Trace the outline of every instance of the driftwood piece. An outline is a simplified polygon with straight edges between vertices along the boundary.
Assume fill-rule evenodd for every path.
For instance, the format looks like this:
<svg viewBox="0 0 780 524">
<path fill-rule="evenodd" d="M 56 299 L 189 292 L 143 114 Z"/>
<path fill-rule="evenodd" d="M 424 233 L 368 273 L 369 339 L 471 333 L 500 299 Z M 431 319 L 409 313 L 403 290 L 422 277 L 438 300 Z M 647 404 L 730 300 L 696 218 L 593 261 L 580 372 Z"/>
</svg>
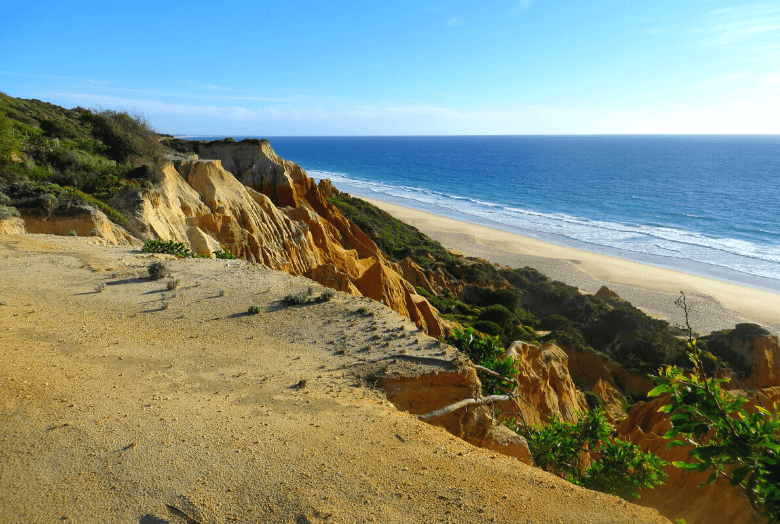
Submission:
<svg viewBox="0 0 780 524">
<path fill-rule="evenodd" d="M 493 395 L 479 399 L 465 399 L 449 405 L 427 414 L 418 416 L 419 419 L 425 421 L 446 415 L 447 414 L 470 405 L 475 405 L 477 406 L 486 404 L 514 399 L 515 395 L 510 393 L 505 395 Z"/>
</svg>

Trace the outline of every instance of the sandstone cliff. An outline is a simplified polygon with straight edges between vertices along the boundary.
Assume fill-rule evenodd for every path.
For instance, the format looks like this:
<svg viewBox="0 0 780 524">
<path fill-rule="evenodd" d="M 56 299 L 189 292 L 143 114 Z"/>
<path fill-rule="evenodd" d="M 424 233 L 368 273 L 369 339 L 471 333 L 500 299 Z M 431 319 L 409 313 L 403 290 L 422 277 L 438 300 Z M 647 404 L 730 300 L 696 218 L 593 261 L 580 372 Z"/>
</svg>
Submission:
<svg viewBox="0 0 780 524">
<path fill-rule="evenodd" d="M 436 311 L 397 270 L 397 265 L 388 262 L 375 243 L 328 202 L 325 194 L 300 166 L 282 159 L 274 153 L 266 140 L 202 147 L 198 154 L 210 160 L 188 160 L 164 167 L 157 189 L 139 192 L 135 219 L 151 236 L 188 243 L 197 254 L 209 255 L 221 245 L 240 257 L 295 275 L 304 275 L 326 286 L 355 295 L 371 297 L 414 321 L 416 325 L 435 338 L 444 335 L 444 326 Z"/>
<path fill-rule="evenodd" d="M 557 417 L 566 422 L 572 423 L 578 420 L 578 413 L 588 410 L 584 395 L 578 391 L 569 373 L 567 354 L 551 342 L 541 346 L 523 342 L 515 342 L 505 352 L 504 357 L 514 357 L 518 373 L 512 377 L 517 379 L 520 384 L 519 392 L 524 401 L 502 403 L 496 407 L 500 410 L 499 419 L 503 420 L 514 416 L 517 420 L 531 426 L 545 425 L 551 417 Z"/>
</svg>

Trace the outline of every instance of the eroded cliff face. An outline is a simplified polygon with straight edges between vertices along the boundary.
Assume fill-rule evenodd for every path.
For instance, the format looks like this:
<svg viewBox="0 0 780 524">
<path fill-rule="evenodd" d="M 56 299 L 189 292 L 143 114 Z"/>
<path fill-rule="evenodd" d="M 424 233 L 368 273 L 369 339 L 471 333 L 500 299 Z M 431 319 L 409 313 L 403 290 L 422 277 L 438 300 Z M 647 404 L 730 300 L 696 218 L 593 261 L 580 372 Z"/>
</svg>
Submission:
<svg viewBox="0 0 780 524">
<path fill-rule="evenodd" d="M 130 234 L 123 228 L 111 222 L 104 213 L 89 206 L 84 206 L 79 208 L 71 209 L 65 214 L 60 215 L 56 214 L 49 215 L 24 213 L 16 223 L 16 228 L 9 228 L 9 232 L 13 231 L 34 234 L 43 234 L 68 235 L 75 231 L 76 236 L 102 238 L 108 245 L 140 246 L 142 242 Z"/>
<path fill-rule="evenodd" d="M 256 141 L 250 144 L 226 144 L 212 148 L 202 148 L 201 155 L 223 158 L 179 161 L 163 168 L 158 189 L 139 192 L 136 218 L 143 228 L 156 237 L 187 243 L 195 253 L 209 256 L 222 245 L 237 256 L 295 275 L 304 275 L 326 286 L 359 296 L 367 296 L 383 303 L 412 320 L 431 336 L 440 337 L 444 334 L 444 326 L 437 313 L 388 262 L 373 241 L 342 215 L 339 210 L 327 202 L 326 196 L 300 166 L 277 157 L 266 141 Z M 223 160 L 240 174 L 231 173 L 222 166 Z"/>
<path fill-rule="evenodd" d="M 379 384 L 385 392 L 387 399 L 400 410 L 416 415 L 424 415 L 461 400 L 479 397 L 481 388 L 475 369 L 468 361 L 460 361 L 455 369 L 438 370 L 434 373 L 383 378 Z M 479 447 L 490 449 L 515 458 L 529 465 L 534 465 L 527 442 L 521 437 L 494 419 L 491 407 L 479 406 L 460 409 L 443 416 L 429 420 L 430 424 L 442 427 L 452 434 Z"/>
<path fill-rule="evenodd" d="M 578 413 L 588 410 L 584 395 L 578 391 L 569 373 L 567 354 L 553 343 L 547 343 L 541 346 L 518 341 L 513 343 L 505 352 L 504 357 L 514 357 L 518 373 L 512 377 L 518 379 L 520 386 L 519 392 L 524 400 L 513 402 L 504 402 L 495 407 L 501 410 L 499 418 L 503 420 L 515 416 L 518 422 L 524 422 L 530 426 L 546 425 L 552 417 L 557 417 L 564 422 L 573 423 L 579 419 Z"/>
<path fill-rule="evenodd" d="M 643 490 L 637 504 L 654 508 L 671 520 L 683 518 L 690 524 L 717 524 L 725 522 L 732 524 L 746 524 L 754 522 L 753 515 L 746 500 L 737 488 L 730 486 L 728 480 L 721 478 L 711 485 L 700 488 L 699 484 L 705 482 L 711 472 L 698 473 L 683 470 L 670 466 L 665 469 L 669 478 L 666 484 L 653 490 Z M 621 437 L 627 438 L 647 451 L 651 451 L 667 461 L 690 461 L 689 456 L 690 447 L 677 447 L 667 450 L 668 440 L 661 437 L 672 427 L 669 414 L 659 413 L 658 409 L 668 402 L 668 395 L 648 402 L 641 402 L 633 406 L 627 418 L 618 425 L 617 432 Z M 761 405 L 771 406 L 780 399 L 780 343 L 774 334 L 750 339 L 733 341 L 732 348 L 750 354 L 753 359 L 753 376 L 739 385 L 755 390 Z M 749 411 L 757 402 L 754 395 L 744 409 Z M 741 390 L 733 394 L 743 394 Z"/>
</svg>

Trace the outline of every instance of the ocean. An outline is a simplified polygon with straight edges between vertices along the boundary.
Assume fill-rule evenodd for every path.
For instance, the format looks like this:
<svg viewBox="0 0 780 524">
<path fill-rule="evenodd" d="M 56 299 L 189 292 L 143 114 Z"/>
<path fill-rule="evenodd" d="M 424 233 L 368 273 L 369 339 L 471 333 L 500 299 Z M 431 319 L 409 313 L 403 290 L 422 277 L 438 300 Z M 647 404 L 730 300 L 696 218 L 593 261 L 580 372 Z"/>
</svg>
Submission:
<svg viewBox="0 0 780 524">
<path fill-rule="evenodd" d="M 276 153 L 301 165 L 314 179 L 330 178 L 336 187 L 351 194 L 394 203 L 559 244 L 765 290 L 780 292 L 780 136 L 708 135 L 608 136 L 304 137 L 267 137 Z M 196 139 L 214 139 L 223 137 L 186 137 Z"/>
</svg>

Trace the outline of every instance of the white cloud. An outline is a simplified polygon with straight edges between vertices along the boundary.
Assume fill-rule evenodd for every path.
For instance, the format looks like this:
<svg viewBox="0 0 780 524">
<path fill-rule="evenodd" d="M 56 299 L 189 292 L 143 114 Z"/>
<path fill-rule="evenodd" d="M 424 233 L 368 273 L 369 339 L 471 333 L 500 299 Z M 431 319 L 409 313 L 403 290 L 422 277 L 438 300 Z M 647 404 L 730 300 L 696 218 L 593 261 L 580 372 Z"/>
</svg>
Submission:
<svg viewBox="0 0 780 524">
<path fill-rule="evenodd" d="M 274 136 L 307 135 L 477 135 L 562 134 L 722 133 L 777 133 L 780 120 L 780 100 L 776 97 L 740 100 L 719 107 L 682 105 L 663 107 L 643 107 L 630 110 L 596 110 L 584 107 L 520 106 L 501 108 L 460 108 L 429 104 L 342 104 L 322 100 L 316 105 L 263 103 L 255 107 L 238 105 L 224 106 L 169 103 L 151 99 L 136 99 L 70 92 L 47 93 L 35 93 L 38 97 L 58 103 L 74 102 L 88 107 L 97 105 L 144 114 L 158 131 L 178 134 Z M 763 79 L 768 85 L 780 85 L 780 72 Z"/>
<path fill-rule="evenodd" d="M 228 91 L 234 90 L 232 88 L 228 87 L 206 84 L 193 84 L 194 86 L 211 90 Z"/>
<path fill-rule="evenodd" d="M 457 17 L 458 16 L 454 16 L 448 20 L 447 23 L 448 25 L 453 26 L 457 26 L 462 24 L 462 20 L 461 22 Z"/>
<path fill-rule="evenodd" d="M 510 14 L 517 14 L 530 8 L 533 4 L 533 0 L 520 0 L 514 7 L 509 10 Z"/>
</svg>

